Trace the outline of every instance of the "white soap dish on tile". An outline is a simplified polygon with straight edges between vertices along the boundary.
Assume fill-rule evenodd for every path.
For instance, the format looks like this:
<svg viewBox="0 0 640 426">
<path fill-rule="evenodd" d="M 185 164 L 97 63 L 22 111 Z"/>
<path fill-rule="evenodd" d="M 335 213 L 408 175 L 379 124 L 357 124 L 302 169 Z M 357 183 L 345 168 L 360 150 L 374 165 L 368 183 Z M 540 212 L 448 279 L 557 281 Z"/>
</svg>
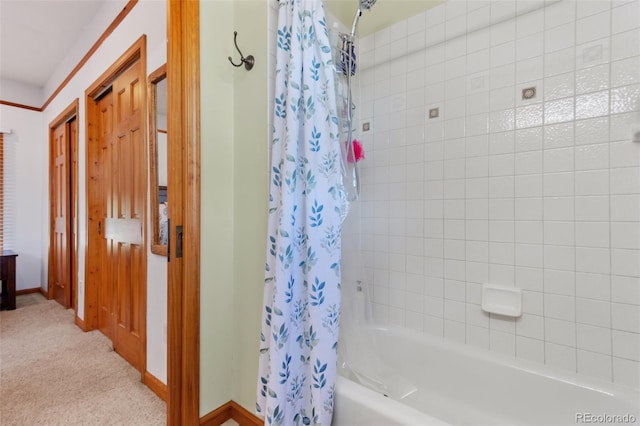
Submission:
<svg viewBox="0 0 640 426">
<path fill-rule="evenodd" d="M 487 312 L 512 317 L 519 317 L 522 313 L 522 297 L 520 288 L 486 284 L 482 288 L 482 309 Z"/>
</svg>

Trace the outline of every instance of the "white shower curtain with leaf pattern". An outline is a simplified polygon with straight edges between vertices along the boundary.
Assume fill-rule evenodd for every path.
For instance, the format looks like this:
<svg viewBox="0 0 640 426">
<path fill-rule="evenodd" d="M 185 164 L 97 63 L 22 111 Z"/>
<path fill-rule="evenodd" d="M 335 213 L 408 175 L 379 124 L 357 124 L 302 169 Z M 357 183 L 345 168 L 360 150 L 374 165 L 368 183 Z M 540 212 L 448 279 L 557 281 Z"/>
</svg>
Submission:
<svg viewBox="0 0 640 426">
<path fill-rule="evenodd" d="M 256 411 L 265 418 L 266 425 L 330 425 L 332 419 L 340 305 L 340 283 L 341 227 L 347 206 L 342 182 L 340 146 L 332 58 L 322 0 L 280 0 L 279 6 L 273 139 L 272 143 L 267 252 Z"/>
</svg>

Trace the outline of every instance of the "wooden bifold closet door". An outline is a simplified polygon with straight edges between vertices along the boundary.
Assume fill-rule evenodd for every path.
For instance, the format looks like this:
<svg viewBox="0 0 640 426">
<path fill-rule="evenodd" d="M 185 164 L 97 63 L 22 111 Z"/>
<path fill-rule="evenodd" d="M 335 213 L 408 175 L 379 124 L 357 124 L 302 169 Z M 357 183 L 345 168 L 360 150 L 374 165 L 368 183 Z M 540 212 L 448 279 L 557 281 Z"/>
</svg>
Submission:
<svg viewBox="0 0 640 426">
<path fill-rule="evenodd" d="M 49 296 L 66 308 L 72 307 L 73 301 L 73 295 L 72 291 L 73 281 L 74 242 L 72 225 L 75 218 L 73 216 L 75 200 L 73 190 L 74 186 L 71 174 L 73 169 L 72 164 L 74 142 L 77 132 L 77 121 L 74 117 L 66 121 L 59 123 L 51 128 L 50 149 L 50 211 L 51 217 L 50 230 L 51 234 L 49 266 Z"/>
<path fill-rule="evenodd" d="M 146 186 L 145 132 L 143 123 L 145 108 L 144 73 L 139 59 L 116 77 L 111 86 L 96 102 L 99 151 L 99 193 L 92 196 L 99 198 L 99 206 L 97 242 L 99 255 L 98 328 L 112 340 L 115 350 L 135 367 L 144 372 L 146 297 L 146 257 L 144 241 L 144 229 Z"/>
</svg>

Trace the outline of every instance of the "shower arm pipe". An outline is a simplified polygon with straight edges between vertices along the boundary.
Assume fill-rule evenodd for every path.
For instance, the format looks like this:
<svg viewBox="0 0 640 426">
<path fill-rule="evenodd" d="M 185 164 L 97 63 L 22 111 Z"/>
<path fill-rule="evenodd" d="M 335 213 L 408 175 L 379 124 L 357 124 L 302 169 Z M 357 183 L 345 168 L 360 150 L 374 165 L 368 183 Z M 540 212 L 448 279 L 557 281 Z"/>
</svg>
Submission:
<svg viewBox="0 0 640 426">
<path fill-rule="evenodd" d="M 355 14 L 350 35 L 351 37 L 351 41 L 353 41 L 355 37 L 356 32 L 359 19 L 362 15 L 362 11 L 360 7 L 358 7 L 356 14 Z"/>
</svg>

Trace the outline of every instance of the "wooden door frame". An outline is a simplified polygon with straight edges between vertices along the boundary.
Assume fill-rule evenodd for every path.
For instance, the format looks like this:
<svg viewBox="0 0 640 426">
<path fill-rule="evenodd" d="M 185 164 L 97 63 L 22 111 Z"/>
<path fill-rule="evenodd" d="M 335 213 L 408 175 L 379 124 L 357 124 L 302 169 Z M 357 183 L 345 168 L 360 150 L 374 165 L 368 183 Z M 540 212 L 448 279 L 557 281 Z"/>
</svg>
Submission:
<svg viewBox="0 0 640 426">
<path fill-rule="evenodd" d="M 167 422 L 168 426 L 199 425 L 200 348 L 199 344 L 200 332 L 200 73 L 200 26 L 199 1 L 168 0 L 167 55 L 168 179 L 169 193 L 168 206 L 170 221 L 170 257 L 168 265 L 168 317 Z M 176 258 L 176 226 L 183 226 L 183 258 Z"/>
<path fill-rule="evenodd" d="M 71 211 L 77 209 L 78 203 L 78 160 L 77 156 L 78 150 L 78 139 L 77 135 L 70 137 L 68 151 L 65 160 L 72 176 L 66 183 L 71 189 L 70 200 L 66 200 L 74 207 L 69 209 L 70 218 L 66 219 L 71 221 L 69 240 L 71 244 L 68 250 L 68 260 L 71 264 L 69 268 L 70 277 L 68 278 L 73 282 L 69 296 L 70 305 L 75 309 L 77 314 L 77 281 L 78 277 L 77 266 L 78 228 L 77 219 L 77 211 Z M 77 98 L 49 124 L 49 176 L 52 176 L 53 169 L 54 153 L 52 149 L 55 129 L 75 118 L 77 123 L 79 119 L 79 99 Z M 50 235 L 48 253 L 48 281 L 47 298 L 52 300 L 53 296 L 52 276 L 53 264 L 52 250 L 54 234 L 53 229 L 55 219 L 54 219 L 51 205 L 54 195 L 54 190 L 53 179 L 49 178 L 49 229 Z"/>
<path fill-rule="evenodd" d="M 91 194 L 100 193 L 101 187 L 102 171 L 100 165 L 100 151 L 98 145 L 99 135 L 95 132 L 100 128 L 97 124 L 98 114 L 94 98 L 110 87 L 115 78 L 136 61 L 140 61 L 140 86 L 143 91 L 143 99 L 140 105 L 142 121 L 141 131 L 144 145 L 142 162 L 139 166 L 146 172 L 148 168 L 146 130 L 147 107 L 146 96 L 146 35 L 143 35 L 130 47 L 85 91 L 86 125 L 86 184 L 87 222 L 85 262 L 84 315 L 83 328 L 86 331 L 98 329 L 98 294 L 101 281 L 101 272 L 100 253 L 94 242 L 102 238 L 98 231 L 99 221 L 102 220 L 99 200 Z M 147 196 L 144 190 L 142 229 L 143 234 L 142 241 L 143 265 L 144 274 L 142 286 L 140 333 L 142 342 L 141 375 L 146 371 L 146 322 L 147 311 L 146 307 L 147 293 L 146 273 L 147 267 Z"/>
</svg>

